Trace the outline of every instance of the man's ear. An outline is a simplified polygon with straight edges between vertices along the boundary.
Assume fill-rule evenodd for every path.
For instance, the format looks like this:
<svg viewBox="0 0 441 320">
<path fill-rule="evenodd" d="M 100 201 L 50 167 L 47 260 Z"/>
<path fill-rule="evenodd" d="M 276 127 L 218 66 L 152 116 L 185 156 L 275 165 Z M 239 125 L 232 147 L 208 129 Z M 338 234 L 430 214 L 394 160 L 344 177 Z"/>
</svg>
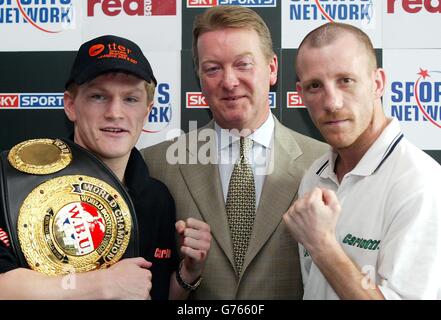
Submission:
<svg viewBox="0 0 441 320">
<path fill-rule="evenodd" d="M 299 94 L 301 98 L 303 98 L 303 94 L 302 87 L 300 81 L 297 81 L 296 84 L 296 90 L 298 94 Z"/>
<path fill-rule="evenodd" d="M 76 111 L 74 102 L 74 98 L 70 92 L 69 91 L 65 91 L 64 94 L 64 110 L 66 114 L 66 115 L 70 121 L 75 122 L 76 120 Z"/>
<path fill-rule="evenodd" d="M 270 85 L 272 86 L 276 84 L 278 75 L 278 60 L 277 55 L 274 55 L 270 61 L 269 65 L 270 71 Z"/>
<path fill-rule="evenodd" d="M 374 72 L 375 94 L 376 98 L 380 98 L 383 96 L 385 88 L 386 82 L 386 75 L 384 69 L 380 68 L 377 68 Z"/>
<path fill-rule="evenodd" d="M 147 107 L 148 109 L 147 115 L 150 113 L 154 104 L 154 101 L 151 101 L 148 105 Z"/>
<path fill-rule="evenodd" d="M 147 122 L 148 117 L 151 111 L 154 104 L 154 103 L 153 99 L 149 104 L 148 102 L 147 108 L 147 112 L 144 120 L 143 122 L 144 126 Z"/>
</svg>

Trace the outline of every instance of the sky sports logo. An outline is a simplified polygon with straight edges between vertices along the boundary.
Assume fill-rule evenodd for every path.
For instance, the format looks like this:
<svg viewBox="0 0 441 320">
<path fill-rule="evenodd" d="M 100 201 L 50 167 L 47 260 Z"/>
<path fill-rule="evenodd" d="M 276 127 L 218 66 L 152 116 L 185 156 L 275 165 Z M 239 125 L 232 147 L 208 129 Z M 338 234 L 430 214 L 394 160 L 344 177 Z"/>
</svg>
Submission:
<svg viewBox="0 0 441 320">
<path fill-rule="evenodd" d="M 318 20 L 331 22 L 338 21 L 342 22 L 345 21 L 361 21 L 369 23 L 372 19 L 374 14 L 374 0 L 343 0 L 337 1 L 303 0 L 290 0 L 289 11 L 289 19 L 292 21 L 301 21 Z"/>
<path fill-rule="evenodd" d="M 277 0 L 187 0 L 187 8 L 203 8 L 217 6 L 230 5 L 234 5 L 250 7 L 277 7 Z"/>
<path fill-rule="evenodd" d="M 186 95 L 186 108 L 189 109 L 208 109 L 209 107 L 204 96 L 201 92 L 187 92 Z M 269 92 L 269 105 L 271 109 L 277 108 L 276 107 L 276 93 L 274 92 Z"/>
<path fill-rule="evenodd" d="M 74 25 L 74 12 L 72 0 L 0 0 L 0 25 L 9 25 L 26 24 L 46 33 L 57 33 L 70 28 Z"/>
<path fill-rule="evenodd" d="M 132 16 L 165 16 L 176 15 L 176 0 L 87 0 L 87 16 L 92 17 L 100 13 L 110 17 L 123 15 Z"/>
<path fill-rule="evenodd" d="M 13 93 L 11 94 L 0 94 L 0 110 L 3 109 L 59 109 L 64 107 L 63 94 L 55 93 L 43 93 L 39 94 L 31 93 Z"/>
<path fill-rule="evenodd" d="M 291 92 L 287 92 L 287 108 L 293 109 L 298 108 L 306 108 L 306 106 L 304 105 L 302 100 L 298 92 L 294 91 L 295 92 L 289 91 Z"/>
</svg>

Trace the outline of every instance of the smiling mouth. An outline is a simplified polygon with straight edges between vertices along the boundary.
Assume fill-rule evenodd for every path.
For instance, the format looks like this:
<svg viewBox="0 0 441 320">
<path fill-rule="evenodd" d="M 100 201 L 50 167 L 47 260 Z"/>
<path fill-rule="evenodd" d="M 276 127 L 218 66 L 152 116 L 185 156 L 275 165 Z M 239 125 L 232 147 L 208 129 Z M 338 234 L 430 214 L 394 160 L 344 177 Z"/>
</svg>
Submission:
<svg viewBox="0 0 441 320">
<path fill-rule="evenodd" d="M 222 100 L 229 101 L 235 101 L 239 99 L 244 98 L 244 96 L 233 96 L 231 97 L 226 97 L 222 98 Z"/>
<path fill-rule="evenodd" d="M 101 130 L 101 131 L 113 133 L 121 133 L 126 132 L 128 131 L 120 128 L 103 128 L 99 130 Z"/>
<path fill-rule="evenodd" d="M 341 119 L 343 120 L 335 120 L 325 121 L 324 124 L 327 125 L 336 125 L 341 124 L 347 121 L 346 119 Z"/>
</svg>

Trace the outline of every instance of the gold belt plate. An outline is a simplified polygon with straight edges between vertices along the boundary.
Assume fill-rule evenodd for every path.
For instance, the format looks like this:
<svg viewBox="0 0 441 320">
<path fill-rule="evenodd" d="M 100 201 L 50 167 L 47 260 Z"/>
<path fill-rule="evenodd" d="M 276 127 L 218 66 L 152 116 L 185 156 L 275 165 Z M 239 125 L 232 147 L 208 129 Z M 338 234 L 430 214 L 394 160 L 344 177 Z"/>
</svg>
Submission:
<svg viewBox="0 0 441 320">
<path fill-rule="evenodd" d="M 8 157 L 8 161 L 14 168 L 22 172 L 39 175 L 49 174 L 57 172 L 68 166 L 72 160 L 72 153 L 67 144 L 58 139 L 30 139 L 16 145 L 10 150 Z"/>
<path fill-rule="evenodd" d="M 105 182 L 95 178 L 83 175 L 71 175 L 58 177 L 44 182 L 34 189 L 26 198 L 21 206 L 18 219 L 18 236 L 21 248 L 31 269 L 50 275 L 57 275 L 78 272 L 85 272 L 100 268 L 106 268 L 119 260 L 123 255 L 129 243 L 131 234 L 132 222 L 128 206 L 121 195 L 112 187 Z"/>
</svg>

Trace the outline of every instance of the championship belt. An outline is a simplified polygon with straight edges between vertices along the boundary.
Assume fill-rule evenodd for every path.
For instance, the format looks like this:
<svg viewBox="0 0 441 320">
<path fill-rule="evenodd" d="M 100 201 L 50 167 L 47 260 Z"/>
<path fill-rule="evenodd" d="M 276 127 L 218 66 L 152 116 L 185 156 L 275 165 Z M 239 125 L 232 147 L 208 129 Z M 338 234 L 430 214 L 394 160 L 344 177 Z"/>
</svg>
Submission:
<svg viewBox="0 0 441 320">
<path fill-rule="evenodd" d="M 2 208 L 7 227 L 10 231 L 10 244 L 21 266 L 30 268 L 48 275 L 57 275 L 78 272 L 83 272 L 108 267 L 123 257 L 138 257 L 138 230 L 134 206 L 125 188 L 111 170 L 90 152 L 68 140 L 36 139 L 25 141 L 15 146 L 9 151 L 2 152 L 0 156 L 0 185 Z"/>
</svg>

